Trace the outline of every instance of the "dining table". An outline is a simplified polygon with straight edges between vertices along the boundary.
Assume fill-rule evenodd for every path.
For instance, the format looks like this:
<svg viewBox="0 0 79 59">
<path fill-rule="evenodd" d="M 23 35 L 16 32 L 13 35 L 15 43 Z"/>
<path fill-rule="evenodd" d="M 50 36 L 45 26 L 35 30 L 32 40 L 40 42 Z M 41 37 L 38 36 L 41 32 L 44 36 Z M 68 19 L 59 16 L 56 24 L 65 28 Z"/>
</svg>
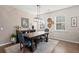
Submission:
<svg viewBox="0 0 79 59">
<path fill-rule="evenodd" d="M 35 31 L 37 32 L 33 32 L 29 33 L 31 32 L 25 34 L 24 36 L 31 39 L 32 40 L 32 44 L 31 48 L 32 52 L 34 52 L 36 48 L 34 47 L 37 46 L 37 42 L 36 44 L 34 41 L 39 39 L 36 38 L 39 37 L 44 36 L 45 38 L 45 42 L 48 42 L 48 34 L 50 33 L 43 31 Z M 35 43 L 35 45 L 33 44 Z"/>
</svg>

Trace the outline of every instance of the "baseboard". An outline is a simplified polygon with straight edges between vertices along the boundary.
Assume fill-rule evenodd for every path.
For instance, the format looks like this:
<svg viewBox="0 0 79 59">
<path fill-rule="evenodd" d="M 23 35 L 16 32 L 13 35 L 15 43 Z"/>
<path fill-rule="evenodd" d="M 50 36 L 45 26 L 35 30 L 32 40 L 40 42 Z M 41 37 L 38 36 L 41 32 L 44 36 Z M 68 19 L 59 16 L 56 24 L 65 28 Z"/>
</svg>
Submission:
<svg viewBox="0 0 79 59">
<path fill-rule="evenodd" d="M 51 38 L 49 39 L 59 40 L 68 42 L 75 43 L 79 44 L 79 42 L 72 41 L 68 40 L 64 40 L 56 38 Z"/>
<path fill-rule="evenodd" d="M 6 43 L 0 44 L 0 46 L 5 46 L 3 45 L 11 44 L 11 42 Z"/>
</svg>

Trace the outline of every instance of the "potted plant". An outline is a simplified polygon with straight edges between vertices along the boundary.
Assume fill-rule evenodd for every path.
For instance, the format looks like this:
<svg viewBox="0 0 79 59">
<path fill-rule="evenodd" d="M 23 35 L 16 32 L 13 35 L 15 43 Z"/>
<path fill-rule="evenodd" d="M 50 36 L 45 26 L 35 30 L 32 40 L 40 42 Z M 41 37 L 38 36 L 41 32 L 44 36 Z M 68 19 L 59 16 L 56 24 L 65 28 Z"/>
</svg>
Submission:
<svg viewBox="0 0 79 59">
<path fill-rule="evenodd" d="M 16 35 L 17 34 L 13 33 L 11 35 L 11 41 L 12 43 L 16 43 Z"/>
</svg>

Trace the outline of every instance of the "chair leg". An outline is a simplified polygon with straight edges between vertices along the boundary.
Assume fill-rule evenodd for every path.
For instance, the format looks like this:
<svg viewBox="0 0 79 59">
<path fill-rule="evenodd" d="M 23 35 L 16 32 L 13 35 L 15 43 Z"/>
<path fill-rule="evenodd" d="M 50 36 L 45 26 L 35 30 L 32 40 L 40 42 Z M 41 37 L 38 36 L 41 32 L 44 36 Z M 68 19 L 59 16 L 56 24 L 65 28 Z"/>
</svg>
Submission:
<svg viewBox="0 0 79 59">
<path fill-rule="evenodd" d="M 20 50 L 22 50 L 21 41 L 20 43 Z"/>
<path fill-rule="evenodd" d="M 25 53 L 25 45 L 23 45 L 23 53 Z"/>
<path fill-rule="evenodd" d="M 20 44 L 20 51 L 21 49 L 21 42 Z"/>
</svg>

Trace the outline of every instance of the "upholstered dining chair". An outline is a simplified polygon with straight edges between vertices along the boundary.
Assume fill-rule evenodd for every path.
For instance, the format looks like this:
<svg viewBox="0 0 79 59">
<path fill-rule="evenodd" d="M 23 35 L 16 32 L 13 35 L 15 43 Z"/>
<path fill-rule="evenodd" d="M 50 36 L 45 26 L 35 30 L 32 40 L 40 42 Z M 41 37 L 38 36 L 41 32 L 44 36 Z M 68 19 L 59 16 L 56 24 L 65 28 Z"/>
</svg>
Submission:
<svg viewBox="0 0 79 59">
<path fill-rule="evenodd" d="M 20 50 L 23 48 L 23 52 L 25 52 L 26 45 L 28 47 L 30 47 L 32 46 L 32 41 L 29 39 L 24 37 L 22 33 L 20 32 L 18 32 L 18 37 L 20 44 Z M 23 47 L 22 46 L 23 44 Z"/>
<path fill-rule="evenodd" d="M 45 36 L 41 36 L 41 41 L 45 41 L 45 40 L 47 36 L 48 35 L 43 35 Z M 49 32 L 49 29 L 47 28 L 43 31 L 48 32 Z"/>
<path fill-rule="evenodd" d="M 48 32 L 49 32 L 49 29 L 47 28 L 43 31 Z"/>
</svg>

